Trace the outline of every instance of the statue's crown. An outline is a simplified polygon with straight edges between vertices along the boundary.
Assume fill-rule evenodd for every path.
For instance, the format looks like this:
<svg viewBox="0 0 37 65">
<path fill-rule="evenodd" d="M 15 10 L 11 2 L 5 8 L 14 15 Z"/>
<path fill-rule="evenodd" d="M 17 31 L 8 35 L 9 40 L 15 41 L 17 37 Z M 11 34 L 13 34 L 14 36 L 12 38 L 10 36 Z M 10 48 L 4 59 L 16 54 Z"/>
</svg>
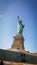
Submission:
<svg viewBox="0 0 37 65">
<path fill-rule="evenodd" d="M 22 23 L 22 20 L 19 20 L 19 23 Z"/>
</svg>

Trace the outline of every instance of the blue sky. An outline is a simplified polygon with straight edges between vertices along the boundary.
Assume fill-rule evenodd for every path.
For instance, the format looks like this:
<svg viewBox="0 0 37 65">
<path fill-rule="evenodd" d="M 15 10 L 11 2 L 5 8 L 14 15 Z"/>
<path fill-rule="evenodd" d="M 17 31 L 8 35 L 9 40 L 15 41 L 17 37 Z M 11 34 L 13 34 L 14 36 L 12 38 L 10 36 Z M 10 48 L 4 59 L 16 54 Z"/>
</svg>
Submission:
<svg viewBox="0 0 37 65">
<path fill-rule="evenodd" d="M 25 23 L 25 27 L 23 31 L 23 35 L 25 39 L 24 44 L 25 50 L 30 51 L 32 53 L 37 53 L 37 0 L 0 0 L 0 48 L 5 49 L 6 49 L 10 48 L 13 42 L 13 35 L 14 37 L 17 33 L 17 25 L 18 23 L 17 16 L 19 16 L 23 23 L 24 25 Z"/>
</svg>

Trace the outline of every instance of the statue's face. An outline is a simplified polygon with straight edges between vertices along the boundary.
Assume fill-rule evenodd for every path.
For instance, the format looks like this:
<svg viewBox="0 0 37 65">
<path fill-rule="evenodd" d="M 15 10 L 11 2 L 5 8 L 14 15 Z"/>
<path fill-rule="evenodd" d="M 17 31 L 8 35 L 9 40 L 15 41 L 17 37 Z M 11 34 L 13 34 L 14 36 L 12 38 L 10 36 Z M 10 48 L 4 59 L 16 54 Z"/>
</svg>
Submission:
<svg viewBox="0 0 37 65">
<path fill-rule="evenodd" d="M 19 24 L 22 24 L 22 21 L 20 19 Z"/>
</svg>

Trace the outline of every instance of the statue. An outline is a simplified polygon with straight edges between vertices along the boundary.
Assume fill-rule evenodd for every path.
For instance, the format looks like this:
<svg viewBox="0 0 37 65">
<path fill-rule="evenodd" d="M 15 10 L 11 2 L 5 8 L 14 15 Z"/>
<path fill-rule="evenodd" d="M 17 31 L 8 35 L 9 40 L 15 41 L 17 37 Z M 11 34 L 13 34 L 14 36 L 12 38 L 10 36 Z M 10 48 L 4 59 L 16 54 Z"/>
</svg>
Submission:
<svg viewBox="0 0 37 65">
<path fill-rule="evenodd" d="M 23 25 L 21 20 L 19 20 L 19 15 L 18 18 L 18 34 L 22 35 L 23 31 L 24 25 Z"/>
</svg>

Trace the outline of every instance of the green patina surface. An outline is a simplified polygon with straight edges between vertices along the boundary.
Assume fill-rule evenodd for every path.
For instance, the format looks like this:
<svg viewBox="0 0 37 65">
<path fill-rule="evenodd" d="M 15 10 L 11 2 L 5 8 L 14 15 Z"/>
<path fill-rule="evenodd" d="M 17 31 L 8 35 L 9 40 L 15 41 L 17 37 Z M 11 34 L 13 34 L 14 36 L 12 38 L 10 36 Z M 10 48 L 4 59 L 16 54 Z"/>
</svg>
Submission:
<svg viewBox="0 0 37 65">
<path fill-rule="evenodd" d="M 22 35 L 23 31 L 24 25 L 23 25 L 21 20 L 19 20 L 18 25 L 18 34 L 21 35 Z"/>
</svg>

